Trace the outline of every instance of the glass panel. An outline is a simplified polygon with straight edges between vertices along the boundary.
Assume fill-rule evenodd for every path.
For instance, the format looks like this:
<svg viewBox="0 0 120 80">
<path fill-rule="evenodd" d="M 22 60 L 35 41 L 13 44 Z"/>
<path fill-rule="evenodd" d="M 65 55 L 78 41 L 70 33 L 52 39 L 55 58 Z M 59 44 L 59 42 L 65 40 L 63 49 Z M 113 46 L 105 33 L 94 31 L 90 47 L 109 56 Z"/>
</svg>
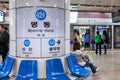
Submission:
<svg viewBox="0 0 120 80">
<path fill-rule="evenodd" d="M 120 48 L 120 26 L 115 26 L 114 29 L 114 48 Z"/>
<path fill-rule="evenodd" d="M 104 30 L 105 31 L 106 31 L 108 35 L 108 42 L 107 47 L 110 49 L 112 46 L 112 38 L 111 40 L 112 35 L 111 26 L 109 25 L 99 25 L 98 24 L 97 29 L 100 33 L 102 35 Z"/>
</svg>

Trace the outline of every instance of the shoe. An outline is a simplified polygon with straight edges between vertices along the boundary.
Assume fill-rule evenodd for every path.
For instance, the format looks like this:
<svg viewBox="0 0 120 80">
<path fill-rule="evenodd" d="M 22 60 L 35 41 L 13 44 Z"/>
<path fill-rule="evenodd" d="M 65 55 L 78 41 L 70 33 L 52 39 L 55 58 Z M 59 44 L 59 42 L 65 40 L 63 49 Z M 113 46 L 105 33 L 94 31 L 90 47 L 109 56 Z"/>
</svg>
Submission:
<svg viewBox="0 0 120 80">
<path fill-rule="evenodd" d="M 99 53 L 100 56 L 103 56 L 101 55 L 103 54 Z"/>
<path fill-rule="evenodd" d="M 104 55 L 107 55 L 105 52 Z"/>
<path fill-rule="evenodd" d="M 96 76 L 96 72 L 99 72 L 97 71 L 100 71 L 101 68 L 96 68 L 96 71 L 94 74 L 93 72 L 93 76 Z"/>
<path fill-rule="evenodd" d="M 100 68 L 98 68 L 97 67 L 96 72 L 100 71 Z"/>
<path fill-rule="evenodd" d="M 98 54 L 96 52 L 95 54 L 98 56 Z"/>
</svg>

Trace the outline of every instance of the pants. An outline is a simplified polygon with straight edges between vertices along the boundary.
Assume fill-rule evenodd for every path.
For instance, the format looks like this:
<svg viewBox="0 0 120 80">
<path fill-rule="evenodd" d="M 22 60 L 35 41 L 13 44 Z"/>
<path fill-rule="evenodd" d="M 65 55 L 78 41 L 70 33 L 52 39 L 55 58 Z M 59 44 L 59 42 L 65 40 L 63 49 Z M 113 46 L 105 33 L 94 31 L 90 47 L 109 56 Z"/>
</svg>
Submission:
<svg viewBox="0 0 120 80">
<path fill-rule="evenodd" d="M 7 55 L 7 53 L 2 53 L 2 61 L 4 62 L 5 59 Z"/>
<path fill-rule="evenodd" d="M 90 68 L 93 74 L 94 72 L 95 74 L 97 67 L 92 64 L 93 63 L 87 62 L 86 63 L 84 66 L 86 67 L 90 67 Z"/>
<path fill-rule="evenodd" d="M 74 43 L 73 47 L 73 51 L 80 50 L 80 43 Z"/>
<path fill-rule="evenodd" d="M 107 52 L 107 45 L 105 44 L 103 44 L 104 48 L 104 54 L 108 53 Z"/>
<path fill-rule="evenodd" d="M 98 50 L 99 48 L 99 53 L 101 56 L 101 41 L 100 43 L 96 43 L 96 49 L 95 53 L 98 54 Z"/>
<path fill-rule="evenodd" d="M 85 48 L 89 48 L 89 42 L 85 42 Z"/>
</svg>

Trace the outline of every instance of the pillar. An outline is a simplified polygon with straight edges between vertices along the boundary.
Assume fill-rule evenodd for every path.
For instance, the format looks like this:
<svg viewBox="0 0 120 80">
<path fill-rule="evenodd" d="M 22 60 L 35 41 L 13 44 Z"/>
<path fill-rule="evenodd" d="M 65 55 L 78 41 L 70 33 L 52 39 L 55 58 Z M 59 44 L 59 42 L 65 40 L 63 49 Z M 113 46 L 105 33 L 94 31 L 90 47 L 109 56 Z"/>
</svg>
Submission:
<svg viewBox="0 0 120 80">
<path fill-rule="evenodd" d="M 25 59 L 36 60 L 38 61 L 38 77 L 39 79 L 44 78 L 46 78 L 46 66 L 45 61 L 52 58 L 57 57 L 61 58 L 61 59 L 64 65 L 65 63 L 65 57 L 69 52 L 70 54 L 70 31 L 69 14 L 69 10 L 70 0 L 10 0 L 10 55 L 14 57 L 15 57 L 16 60 L 14 65 L 13 68 L 14 68 L 13 73 L 15 75 L 17 75 L 19 66 L 21 61 Z"/>
</svg>

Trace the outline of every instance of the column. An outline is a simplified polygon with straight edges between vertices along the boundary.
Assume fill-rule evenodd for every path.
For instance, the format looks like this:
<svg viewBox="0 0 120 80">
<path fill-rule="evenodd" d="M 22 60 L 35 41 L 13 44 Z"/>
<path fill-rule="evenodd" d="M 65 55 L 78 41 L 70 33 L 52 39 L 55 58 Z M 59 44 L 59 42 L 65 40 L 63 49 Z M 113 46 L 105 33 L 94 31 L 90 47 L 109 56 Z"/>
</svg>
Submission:
<svg viewBox="0 0 120 80">
<path fill-rule="evenodd" d="M 46 67 L 45 62 L 48 58 L 49 59 L 57 57 L 61 58 L 61 59 L 64 65 L 64 63 L 65 55 L 69 53 L 70 51 L 70 32 L 69 13 L 70 9 L 69 11 L 70 0 L 10 0 L 10 55 L 16 58 L 16 61 L 14 66 L 13 74 L 16 75 L 17 75 L 18 70 L 21 60 L 28 59 L 33 60 L 37 60 L 38 62 L 38 77 L 39 79 L 44 78 L 46 78 Z"/>
</svg>

